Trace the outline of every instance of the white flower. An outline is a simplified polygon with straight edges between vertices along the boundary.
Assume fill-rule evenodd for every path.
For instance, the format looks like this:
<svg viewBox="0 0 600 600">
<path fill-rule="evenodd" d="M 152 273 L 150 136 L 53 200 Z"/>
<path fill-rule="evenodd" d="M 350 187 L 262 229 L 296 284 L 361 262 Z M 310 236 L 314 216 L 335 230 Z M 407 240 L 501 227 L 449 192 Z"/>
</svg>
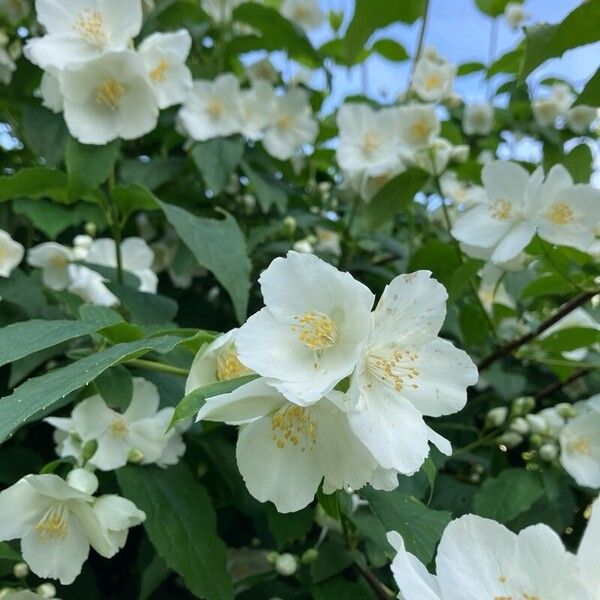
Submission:
<svg viewBox="0 0 600 600">
<path fill-rule="evenodd" d="M 172 429 L 167 435 L 165 432 L 173 412 L 173 407 L 159 410 L 159 394 L 155 385 L 141 378 L 134 378 L 132 399 L 126 411 L 122 414 L 108 407 L 100 395 L 91 396 L 77 405 L 71 415 L 73 429 L 83 442 L 96 441 L 98 447 L 88 461 L 98 468 L 106 471 L 116 469 L 127 464 L 130 452 L 137 449 L 142 455 L 141 464 L 164 463 L 164 452 L 170 437 L 180 435 Z M 167 461 L 171 463 L 172 456 L 168 455 Z"/>
<path fill-rule="evenodd" d="M 277 81 L 279 74 L 268 57 L 264 57 L 264 58 L 252 64 L 247 67 L 247 74 L 250 80 L 254 83 L 260 81 L 264 81 L 273 84 Z"/>
<path fill-rule="evenodd" d="M 565 116 L 566 123 L 569 129 L 576 134 L 583 135 L 587 133 L 591 125 L 597 116 L 597 109 L 593 107 L 584 105 L 579 105 L 569 109 Z"/>
<path fill-rule="evenodd" d="M 366 104 L 349 103 L 342 106 L 337 115 L 337 123 L 339 130 L 339 144 L 336 151 L 336 155 L 338 163 L 342 169 L 350 171 L 363 171 L 370 176 L 377 176 L 396 169 L 400 163 L 397 132 L 399 118 L 395 110 L 385 110 L 376 111 Z"/>
<path fill-rule="evenodd" d="M 44 69 L 50 67 L 61 69 L 73 63 L 97 58 L 106 52 L 126 49 L 134 37 L 139 33 L 142 23 L 142 9 L 140 0 L 50 0 L 36 0 L 36 10 L 38 22 L 43 25 L 47 33 L 44 37 L 29 40 L 23 52 L 30 61 Z"/>
<path fill-rule="evenodd" d="M 565 115 L 574 102 L 576 97 L 569 85 L 562 83 L 556 83 L 552 85 L 550 98 L 557 105 L 560 115 Z"/>
<path fill-rule="evenodd" d="M 477 382 L 477 369 L 466 353 L 457 349 L 449 342 L 437 337 L 446 315 L 445 304 L 447 294 L 443 286 L 430 278 L 430 271 L 418 271 L 411 274 L 396 277 L 385 289 L 373 315 L 373 328 L 366 344 L 362 347 L 356 370 L 352 378 L 349 393 L 356 408 L 348 417 L 353 431 L 370 450 L 384 469 L 394 469 L 408 475 L 418 471 L 429 452 L 428 442 L 432 441 L 444 454 L 451 454 L 450 444 L 430 429 L 423 420 L 423 416 L 440 416 L 458 412 L 467 402 L 466 388 Z"/>
<path fill-rule="evenodd" d="M 262 274 L 259 280 L 266 307 L 251 317 L 239 330 L 236 342 L 240 359 L 243 364 L 265 377 L 287 397 L 300 404 L 308 404 L 318 401 L 354 369 L 361 345 L 365 340 L 370 330 L 370 312 L 374 299 L 373 293 L 361 283 L 313 255 L 290 251 L 285 258 L 276 258 Z"/>
<path fill-rule="evenodd" d="M 492 130 L 494 122 L 494 107 L 485 101 L 484 103 L 473 104 L 465 106 L 462 124 L 464 132 L 468 135 L 489 135 Z"/>
<path fill-rule="evenodd" d="M 588 589 L 590 594 L 590 600 L 595 600 L 600 597 L 600 571 L 598 568 L 598 549 L 600 546 L 600 501 L 597 497 L 591 507 L 591 514 L 588 523 L 581 540 L 577 554 L 577 561 L 582 578 Z"/>
<path fill-rule="evenodd" d="M 157 289 L 158 278 L 152 269 L 154 258 L 154 253 L 150 247 L 142 238 L 131 237 L 124 240 L 120 245 L 122 266 L 123 270 L 136 276 L 140 282 L 138 289 L 143 292 L 155 294 Z M 92 264 L 116 268 L 117 262 L 115 241 L 110 238 L 100 238 L 93 241 L 90 246 L 85 260 L 88 264 Z"/>
<path fill-rule="evenodd" d="M 271 121 L 272 117 L 272 112 L 275 108 L 276 98 L 274 91 L 271 85 L 265 81 L 258 80 L 249 90 L 243 90 L 240 94 L 240 104 L 242 119 L 240 126 L 240 132 L 247 138 L 251 140 L 258 140 L 262 138 L 264 131 Z"/>
<path fill-rule="evenodd" d="M 505 7 L 504 14 L 505 19 L 511 28 L 515 30 L 519 28 L 522 23 L 527 19 L 529 15 L 524 9 L 523 4 L 518 2 L 508 2 Z"/>
<path fill-rule="evenodd" d="M 404 165 L 399 162 L 397 168 L 389 172 L 376 176 L 371 176 L 363 171 L 344 171 L 343 174 L 346 186 L 357 193 L 365 202 L 369 202 L 375 194 L 379 191 L 392 179 L 397 175 L 406 169 Z"/>
<path fill-rule="evenodd" d="M 79 296 L 84 300 L 89 303 L 101 306 L 113 306 L 119 303 L 118 299 L 104 284 L 106 280 L 103 276 L 90 268 L 81 265 L 71 264 L 69 267 L 69 273 L 70 283 L 68 289 L 71 292 Z"/>
<path fill-rule="evenodd" d="M 324 22 L 324 15 L 319 6 L 317 0 L 283 0 L 280 9 L 281 14 L 289 20 L 295 23 L 306 30 L 317 28 Z"/>
<path fill-rule="evenodd" d="M 191 72 L 185 64 L 191 48 L 192 40 L 189 33 L 185 28 L 171 33 L 154 33 L 147 37 L 139 46 L 138 51 L 146 69 L 147 74 L 155 93 L 158 106 L 162 109 L 184 102 L 193 85 Z"/>
<path fill-rule="evenodd" d="M 441 124 L 436 114 L 434 105 L 430 104 L 412 104 L 397 108 L 390 111 L 396 120 L 396 126 L 400 139 L 401 144 L 409 150 L 416 150 L 430 147 L 439 135 L 441 131 Z"/>
<path fill-rule="evenodd" d="M 412 88 L 423 101 L 428 102 L 436 102 L 444 99 L 451 95 L 454 78 L 456 74 L 456 66 L 448 62 L 440 60 L 434 61 L 426 56 L 421 56 L 418 60 L 415 69 L 412 84 Z"/>
<path fill-rule="evenodd" d="M 312 110 L 306 92 L 299 88 L 291 88 L 282 96 L 276 98 L 274 113 L 271 122 L 264 135 L 263 144 L 267 152 L 272 156 L 281 160 L 288 160 L 305 144 L 313 143 L 318 133 L 318 125 L 312 114 Z"/>
<path fill-rule="evenodd" d="M 553 334 L 559 331 L 571 328 L 581 328 L 594 329 L 600 332 L 600 324 L 584 309 L 580 307 L 569 313 L 540 334 L 539 339 L 544 339 Z M 588 352 L 588 347 L 581 347 L 573 350 L 562 352 L 562 356 L 573 361 L 580 361 L 584 359 Z M 599 346 L 595 345 L 594 349 L 597 351 L 600 350 Z"/>
<path fill-rule="evenodd" d="M 236 77 L 229 73 L 218 76 L 214 81 L 197 80 L 178 114 L 185 130 L 192 139 L 199 141 L 204 141 L 216 137 L 227 136 L 240 131 L 242 117 L 240 106 L 240 94 L 239 83 Z"/>
<path fill-rule="evenodd" d="M 209 344 L 204 344 L 197 353 L 192 364 L 186 383 L 185 390 L 186 395 L 195 389 L 204 387 L 215 382 L 228 380 L 253 373 L 240 362 L 236 346 L 236 338 L 238 329 L 233 329 L 221 335 Z"/>
<path fill-rule="evenodd" d="M 478 291 L 478 295 L 484 306 L 490 313 L 493 309 L 494 304 L 502 305 L 511 308 L 516 308 L 516 304 L 512 297 L 508 294 L 504 285 L 501 279 L 506 271 L 491 263 L 487 263 L 480 273 L 481 281 Z"/>
<path fill-rule="evenodd" d="M 73 65 L 62 71 L 59 80 L 64 103 L 64 118 L 71 134 L 84 144 L 105 144 L 119 137 L 126 139 L 138 138 L 154 129 L 156 125 L 159 111 L 156 101 L 154 91 L 148 80 L 144 63 L 134 51 L 124 51 L 106 53 L 97 58 Z"/>
<path fill-rule="evenodd" d="M 198 420 L 222 421 L 231 424 L 243 424 L 238 437 L 236 454 L 238 466 L 250 493 L 261 502 L 272 501 L 279 512 L 293 512 L 301 509 L 311 502 L 322 480 L 324 493 L 332 493 L 347 486 L 358 489 L 368 482 L 377 465 L 370 453 L 350 429 L 346 413 L 333 402 L 324 398 L 308 407 L 299 406 L 288 401 L 261 378 L 247 384 L 229 394 L 209 398 L 198 414 Z M 334 392 L 331 397 L 338 403 L 343 402 L 343 393 Z"/>
<path fill-rule="evenodd" d="M 536 100 L 532 103 L 532 110 L 535 120 L 542 127 L 553 126 L 557 117 L 560 116 L 560 111 L 557 103 L 551 98 L 546 99 Z"/>
<path fill-rule="evenodd" d="M 537 209 L 538 231 L 540 237 L 554 244 L 573 247 L 584 252 L 590 247 L 595 240 L 595 228 L 600 221 L 600 190 L 584 184 L 574 184 L 571 176 L 564 166 L 557 164 L 551 168 L 542 186 Z"/>
<path fill-rule="evenodd" d="M 55 474 L 28 475 L 0 493 L 0 540 L 21 539 L 21 551 L 24 559 L 35 574 L 42 578 L 58 579 L 66 586 L 74 581 L 88 556 L 90 545 L 102 556 L 109 558 L 117 552 L 107 538 L 103 527 L 93 511 L 93 497 L 76 489 Z"/>
<path fill-rule="evenodd" d="M 0 83 L 7 85 L 9 85 L 12 79 L 12 75 L 16 69 L 16 65 L 14 61 L 4 47 L 0 47 Z"/>
<path fill-rule="evenodd" d="M 6 231 L 0 229 L 0 277 L 9 277 L 11 273 L 20 263 L 24 255 L 24 248 L 20 243 L 15 241 Z"/>
<path fill-rule="evenodd" d="M 64 105 L 62 94 L 60 90 L 59 75 L 51 72 L 52 71 L 45 71 L 42 78 L 39 90 L 39 94 L 42 99 L 42 105 L 48 109 L 55 113 L 59 113 L 63 111 Z"/>
<path fill-rule="evenodd" d="M 486 197 L 483 187 L 478 185 L 472 185 L 465 181 L 458 179 L 455 173 L 448 171 L 440 177 L 440 184 L 441 190 L 444 196 L 452 200 L 455 204 L 465 208 L 470 208 L 485 201 Z"/>
<path fill-rule="evenodd" d="M 572 476 L 579 485 L 592 488 L 600 488 L 600 412 L 592 411 L 579 415 L 568 421 L 559 434 L 559 439 L 561 451 L 559 460 L 564 469 Z"/>
<path fill-rule="evenodd" d="M 292 247 L 293 250 L 300 253 L 313 254 L 315 250 L 314 246 L 310 240 L 305 238 L 295 241 Z"/>
<path fill-rule="evenodd" d="M 388 540 L 396 550 L 397 554 L 392 564 L 392 570 L 397 584 L 405 600 L 477 600 L 485 598 L 491 600 L 526 599 L 563 600 L 593 600 L 593 596 L 588 596 L 583 578 L 580 574 L 577 557 L 566 550 L 559 536 L 547 525 L 536 525 L 527 527 L 516 534 L 499 523 L 473 515 L 466 515 L 451 522 L 445 529 L 438 547 L 436 561 L 436 575 L 432 575 L 418 559 L 406 550 L 401 536 L 395 532 L 388 533 Z"/>
<path fill-rule="evenodd" d="M 29 265 L 42 269 L 42 280 L 45 286 L 51 289 L 58 291 L 66 289 L 70 285 L 69 264 L 73 259 L 73 252 L 67 247 L 55 242 L 45 242 L 30 249 L 27 254 L 27 261 Z"/>
<path fill-rule="evenodd" d="M 453 237 L 469 245 L 493 249 L 490 260 L 495 263 L 506 262 L 516 257 L 532 239 L 536 231 L 536 224 L 532 212 L 538 200 L 540 187 L 543 176 L 540 168 L 531 176 L 524 168 L 515 163 L 506 161 L 496 161 L 485 165 L 482 171 L 482 180 L 487 196 L 487 201 L 471 209 L 458 219 L 452 230 Z"/>
<path fill-rule="evenodd" d="M 315 231 L 317 237 L 317 241 L 315 247 L 316 251 L 336 256 L 341 256 L 341 242 L 339 233 L 330 229 L 316 226 Z"/>
<path fill-rule="evenodd" d="M 415 151 L 406 153 L 402 155 L 405 162 L 416 166 L 434 175 L 441 175 L 447 167 L 449 163 L 454 157 L 455 147 L 447 140 L 443 138 L 436 138 L 433 142 L 430 148 L 422 148 Z"/>
<path fill-rule="evenodd" d="M 200 4 L 203 11 L 217 24 L 222 24 L 230 22 L 232 19 L 232 13 L 234 8 L 241 4 L 244 0 L 201 0 Z"/>
</svg>

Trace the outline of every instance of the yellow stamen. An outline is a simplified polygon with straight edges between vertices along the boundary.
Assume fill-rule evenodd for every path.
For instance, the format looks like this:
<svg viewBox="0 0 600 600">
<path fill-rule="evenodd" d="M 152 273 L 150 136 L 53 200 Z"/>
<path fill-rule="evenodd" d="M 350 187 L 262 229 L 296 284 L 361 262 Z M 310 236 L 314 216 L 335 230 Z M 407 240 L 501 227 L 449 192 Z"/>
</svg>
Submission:
<svg viewBox="0 0 600 600">
<path fill-rule="evenodd" d="M 279 410 L 271 417 L 272 439 L 278 449 L 283 449 L 288 445 L 300 448 L 301 452 L 311 451 L 316 443 L 317 427 L 317 422 L 310 414 L 310 409 L 291 404 Z"/>
<path fill-rule="evenodd" d="M 219 353 L 217 357 L 216 378 L 220 381 L 227 380 L 242 376 L 251 373 L 251 370 L 246 367 L 239 359 L 237 352 L 234 345 L 230 345 L 228 349 Z"/>
<path fill-rule="evenodd" d="M 411 125 L 409 129 L 412 137 L 414 141 L 422 141 L 426 139 L 430 132 L 430 129 L 426 122 L 422 120 L 418 120 Z"/>
<path fill-rule="evenodd" d="M 208 113 L 214 118 L 220 118 L 223 114 L 224 110 L 222 102 L 216 99 L 213 99 L 209 101 L 207 108 Z"/>
<path fill-rule="evenodd" d="M 365 154 L 369 154 L 373 152 L 378 149 L 380 142 L 380 137 L 377 133 L 373 132 L 367 132 L 364 137 L 362 145 L 362 148 Z"/>
<path fill-rule="evenodd" d="M 276 124 L 277 124 L 278 129 L 279 128 L 283 130 L 290 130 L 294 122 L 292 117 L 288 114 L 283 114 L 278 117 Z"/>
<path fill-rule="evenodd" d="M 585 437 L 581 437 L 568 442 L 568 449 L 572 452 L 579 454 L 585 455 L 589 455 L 591 451 L 591 443 L 589 439 Z"/>
<path fill-rule="evenodd" d="M 496 199 L 490 206 L 490 212 L 493 217 L 499 220 L 506 220 L 510 219 L 512 211 L 512 207 L 509 201 L 505 199 Z"/>
<path fill-rule="evenodd" d="M 100 12 L 91 10 L 84 10 L 77 15 L 73 28 L 84 40 L 93 45 L 100 47 L 104 46 L 108 40 L 104 28 L 103 17 Z"/>
<path fill-rule="evenodd" d="M 560 202 L 553 204 L 550 209 L 548 215 L 549 219 L 553 224 L 560 225 L 564 225 L 568 223 L 572 220 L 573 216 L 573 212 L 567 204 Z"/>
<path fill-rule="evenodd" d="M 149 76 L 151 79 L 157 82 L 164 82 L 166 79 L 167 73 L 169 66 L 168 62 L 164 59 L 161 59 L 156 67 L 150 71 Z"/>
<path fill-rule="evenodd" d="M 69 511 L 64 501 L 51 506 L 46 512 L 40 521 L 35 526 L 42 538 L 49 537 L 57 537 L 61 539 L 65 539 L 68 532 L 68 521 Z"/>
<path fill-rule="evenodd" d="M 393 387 L 395 391 L 401 391 L 408 382 L 414 388 L 419 386 L 411 380 L 416 380 L 420 373 L 412 364 L 418 359 L 418 354 L 410 351 L 403 351 L 396 349 L 382 349 L 377 352 L 370 352 L 366 361 L 368 370 L 371 376 L 376 378 L 385 384 Z"/>
<path fill-rule="evenodd" d="M 313 311 L 294 318 L 298 324 L 291 327 L 292 331 L 298 331 L 300 341 L 313 351 L 319 351 L 330 348 L 334 345 L 337 339 L 337 328 L 335 323 L 329 316 L 317 311 Z"/>
<path fill-rule="evenodd" d="M 442 78 L 437 74 L 432 74 L 425 79 L 424 86 L 427 91 L 431 91 L 441 87 L 442 82 Z"/>
<path fill-rule="evenodd" d="M 122 97 L 125 92 L 125 88 L 120 82 L 113 78 L 108 78 L 99 85 L 97 89 L 96 100 L 99 103 L 113 110 L 117 108 Z"/>
<path fill-rule="evenodd" d="M 119 438 L 123 437 L 127 434 L 128 430 L 128 425 L 126 420 L 122 417 L 117 417 L 111 422 L 109 427 L 111 434 L 115 437 Z"/>
</svg>

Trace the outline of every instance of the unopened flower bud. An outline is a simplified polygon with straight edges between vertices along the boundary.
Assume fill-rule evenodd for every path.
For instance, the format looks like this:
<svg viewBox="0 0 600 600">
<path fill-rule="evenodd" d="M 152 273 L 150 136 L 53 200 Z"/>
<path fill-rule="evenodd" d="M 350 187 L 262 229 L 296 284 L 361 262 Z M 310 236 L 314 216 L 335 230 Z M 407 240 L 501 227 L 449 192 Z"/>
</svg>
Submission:
<svg viewBox="0 0 600 600">
<path fill-rule="evenodd" d="M 318 557 L 319 553 L 317 549 L 313 548 L 308 548 L 303 554 L 301 558 L 301 562 L 304 564 L 310 564 L 314 562 Z"/>
<path fill-rule="evenodd" d="M 47 582 L 42 584 L 36 588 L 36 593 L 44 598 L 54 598 L 56 595 L 56 587 L 51 583 Z"/>
<path fill-rule="evenodd" d="M 572 418 L 577 415 L 577 411 L 574 406 L 568 403 L 560 403 L 555 406 L 555 408 L 560 416 L 566 419 Z"/>
<path fill-rule="evenodd" d="M 70 471 L 67 476 L 66 480 L 69 485 L 85 494 L 92 495 L 97 491 L 99 483 L 95 474 L 83 468 L 77 468 Z"/>
<path fill-rule="evenodd" d="M 289 553 L 283 553 L 278 556 L 275 562 L 275 568 L 278 573 L 283 576 L 290 576 L 294 574 L 297 570 L 298 566 L 298 562 L 297 558 L 293 555 Z"/>
<path fill-rule="evenodd" d="M 487 413 L 485 422 L 488 427 L 497 427 L 501 425 L 506 421 L 508 414 L 508 408 L 504 406 L 500 406 L 492 409 Z"/>
<path fill-rule="evenodd" d="M 13 574 L 15 578 L 19 579 L 23 579 L 27 577 L 30 571 L 29 566 L 24 562 L 17 562 L 13 567 Z"/>
<path fill-rule="evenodd" d="M 97 226 L 95 223 L 91 222 L 87 222 L 84 227 L 84 229 L 87 234 L 93 238 L 97 235 Z"/>
<path fill-rule="evenodd" d="M 138 464 L 142 462 L 144 458 L 144 454 L 140 450 L 136 448 L 133 448 L 129 451 L 127 459 L 129 463 Z"/>
<path fill-rule="evenodd" d="M 457 162 L 462 163 L 469 159 L 470 149 L 468 145 L 457 145 L 452 148 L 451 155 L 452 159 Z"/>
<path fill-rule="evenodd" d="M 93 238 L 89 235 L 80 234 L 75 236 L 73 240 L 73 246 L 78 247 L 89 249 L 93 243 Z"/>
<path fill-rule="evenodd" d="M 546 462 L 552 462 L 557 458 L 558 454 L 558 449 L 555 443 L 544 443 L 539 449 L 539 455 L 542 460 Z"/>
<path fill-rule="evenodd" d="M 89 250 L 80 246 L 75 246 L 73 249 L 73 256 L 76 260 L 81 261 L 85 260 L 87 256 Z"/>
<path fill-rule="evenodd" d="M 310 254 L 314 253 L 314 249 L 311 243 L 307 239 L 303 239 L 298 241 L 293 244 L 293 249 L 297 252 Z"/>
<path fill-rule="evenodd" d="M 267 552 L 266 559 L 270 564 L 275 564 L 279 556 L 279 553 L 275 551 Z"/>
<path fill-rule="evenodd" d="M 540 434 L 536 433 L 535 433 L 529 437 L 531 445 L 535 447 L 539 447 L 544 443 L 544 439 Z"/>
<path fill-rule="evenodd" d="M 82 458 L 83 462 L 86 462 L 93 456 L 97 449 L 97 440 L 90 440 L 83 445 L 82 452 Z"/>
<path fill-rule="evenodd" d="M 517 446 L 523 442 L 523 438 L 519 433 L 511 431 L 506 432 L 497 439 L 498 443 L 503 445 L 510 449 Z"/>
<path fill-rule="evenodd" d="M 243 195 L 242 200 L 243 203 L 247 210 L 253 210 L 256 206 L 256 199 L 254 195 L 248 193 Z"/>
<path fill-rule="evenodd" d="M 530 412 L 535 406 L 535 399 L 531 396 L 524 396 L 526 397 L 521 397 L 514 400 L 512 408 L 514 414 L 518 416 L 522 416 Z"/>
<path fill-rule="evenodd" d="M 510 424 L 510 430 L 517 433 L 521 435 L 526 435 L 529 431 L 529 426 L 527 421 L 522 417 L 516 417 Z"/>
<path fill-rule="evenodd" d="M 15 591 L 13 589 L 8 587 L 5 587 L 0 589 L 0 599 L 5 598 L 10 594 L 11 594 Z"/>
<path fill-rule="evenodd" d="M 545 420 L 540 416 L 536 414 L 529 414 L 525 417 L 529 425 L 530 429 L 533 433 L 538 433 L 538 434 L 546 432 L 547 428 L 547 424 Z"/>
<path fill-rule="evenodd" d="M 297 228 L 297 222 L 295 218 L 289 215 L 283 219 L 283 224 L 286 234 L 292 236 L 295 232 Z"/>
</svg>

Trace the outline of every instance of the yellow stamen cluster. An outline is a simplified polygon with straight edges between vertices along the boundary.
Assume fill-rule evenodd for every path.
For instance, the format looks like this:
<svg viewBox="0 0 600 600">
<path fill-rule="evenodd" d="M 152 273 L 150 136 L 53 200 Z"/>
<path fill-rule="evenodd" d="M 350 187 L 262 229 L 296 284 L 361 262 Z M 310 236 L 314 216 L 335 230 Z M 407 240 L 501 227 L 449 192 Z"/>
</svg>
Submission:
<svg viewBox="0 0 600 600">
<path fill-rule="evenodd" d="M 379 147 L 380 139 L 378 134 L 374 132 L 367 132 L 364 137 L 362 145 L 362 148 L 365 154 L 369 154 L 375 151 Z"/>
<path fill-rule="evenodd" d="M 426 122 L 422 120 L 418 120 L 411 125 L 409 129 L 411 135 L 414 141 L 422 141 L 426 139 L 430 132 L 430 129 Z"/>
<path fill-rule="evenodd" d="M 310 414 L 308 408 L 304 408 L 296 405 L 288 405 L 275 413 L 271 418 L 272 438 L 277 448 L 284 449 L 287 444 L 300 448 L 301 452 L 311 451 L 316 443 L 317 427 L 317 422 Z"/>
<path fill-rule="evenodd" d="M 207 108 L 207 112 L 214 118 L 219 118 L 223 115 L 224 109 L 222 102 L 216 99 L 213 99 L 209 101 Z"/>
<path fill-rule="evenodd" d="M 568 223 L 572 220 L 573 216 L 573 212 L 567 204 L 560 202 L 553 204 L 550 209 L 548 215 L 549 219 L 553 224 L 560 225 L 564 225 Z"/>
<path fill-rule="evenodd" d="M 117 417 L 110 423 L 109 428 L 112 436 L 119 438 L 123 437 L 127 434 L 128 430 L 128 425 L 126 420 L 122 417 Z"/>
<path fill-rule="evenodd" d="M 283 130 L 287 130 L 291 129 L 294 121 L 291 115 L 287 114 L 283 114 L 279 116 L 276 122 L 278 128 Z"/>
<path fill-rule="evenodd" d="M 402 391 L 408 380 L 415 380 L 421 373 L 411 364 L 419 358 L 417 353 L 395 349 L 384 353 L 385 355 L 370 353 L 367 359 L 367 364 L 370 374 L 386 384 L 391 385 L 397 391 Z M 410 383 L 411 387 L 416 388 L 419 386 L 415 383 Z"/>
<path fill-rule="evenodd" d="M 106 44 L 107 38 L 104 28 L 103 17 L 100 12 L 91 10 L 83 10 L 76 18 L 73 28 L 84 40 L 93 45 L 101 47 Z"/>
<path fill-rule="evenodd" d="M 239 359 L 235 346 L 232 344 L 227 349 L 220 352 L 217 356 L 216 378 L 220 381 L 227 380 L 242 376 L 251 373 L 251 370 L 246 367 Z"/>
<path fill-rule="evenodd" d="M 167 73 L 169 67 L 169 63 L 165 59 L 161 59 L 156 67 L 150 71 L 149 76 L 153 81 L 159 82 L 163 83 L 166 79 Z"/>
<path fill-rule="evenodd" d="M 105 106 L 113 110 L 117 108 L 122 97 L 125 92 L 124 86 L 117 80 L 113 78 L 108 78 L 99 85 L 97 89 L 96 98 L 97 103 Z"/>
<path fill-rule="evenodd" d="M 57 268 L 61 268 L 66 266 L 68 263 L 68 259 L 65 255 L 56 255 L 52 256 L 52 257 L 49 262 L 50 262 L 50 266 Z"/>
<path fill-rule="evenodd" d="M 62 502 L 53 505 L 48 509 L 40 521 L 36 524 L 36 528 L 40 534 L 42 538 L 49 537 L 57 537 L 61 539 L 65 539 L 68 532 L 68 519 L 69 513 L 67 505 Z"/>
<path fill-rule="evenodd" d="M 490 212 L 493 218 L 500 220 L 507 220 L 511 217 L 512 209 L 510 202 L 505 199 L 500 198 L 495 200 L 490 206 Z"/>
<path fill-rule="evenodd" d="M 568 442 L 568 449 L 572 452 L 579 454 L 585 455 L 589 455 L 591 451 L 591 443 L 589 439 L 585 437 L 581 437 Z"/>
<path fill-rule="evenodd" d="M 335 343 L 337 339 L 337 328 L 335 323 L 329 316 L 317 311 L 313 311 L 294 318 L 298 324 L 291 327 L 292 331 L 298 332 L 300 341 L 313 351 L 320 351 L 332 347 Z"/>
<path fill-rule="evenodd" d="M 427 91 L 431 91 L 441 87 L 442 82 L 442 78 L 437 74 L 432 74 L 425 79 L 424 86 Z"/>
</svg>

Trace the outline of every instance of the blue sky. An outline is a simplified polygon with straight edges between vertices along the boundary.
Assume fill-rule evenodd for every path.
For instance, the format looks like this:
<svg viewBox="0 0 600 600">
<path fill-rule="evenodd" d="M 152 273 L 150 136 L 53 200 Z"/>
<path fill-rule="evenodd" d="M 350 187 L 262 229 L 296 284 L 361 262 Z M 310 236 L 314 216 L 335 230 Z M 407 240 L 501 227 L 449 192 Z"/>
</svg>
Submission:
<svg viewBox="0 0 600 600">
<path fill-rule="evenodd" d="M 457 64 L 472 61 L 487 62 L 489 41 L 492 20 L 477 9 L 474 0 L 430 0 L 430 15 L 426 32 L 425 43 L 436 47 L 441 54 Z M 394 63 L 375 55 L 366 60 L 366 66 L 351 69 L 339 68 L 335 70 L 334 93 L 327 103 L 328 109 L 339 105 L 345 96 L 363 92 L 365 80 L 367 95 L 379 100 L 393 99 L 406 88 L 410 62 Z M 600 43 L 568 52 L 562 59 L 550 61 L 531 75 L 530 84 L 534 85 L 546 77 L 553 76 L 563 78 L 579 88 L 596 71 L 599 61 Z M 581 0 L 526 0 L 524 6 L 530 17 L 528 24 L 542 22 L 555 23 L 561 20 L 579 4 Z M 382 38 L 392 38 L 402 43 L 410 54 L 414 54 L 420 25 L 419 21 L 411 26 L 400 24 L 390 26 L 377 32 L 370 41 Z M 481 75 L 475 74 L 457 79 L 455 90 L 468 100 L 484 99 L 486 94 Z M 501 17 L 499 25 L 496 57 L 514 48 L 522 37 L 522 32 L 513 32 Z M 352 16 L 354 5 L 354 0 L 320 0 L 321 7 L 327 12 L 331 10 L 344 12 L 347 20 Z M 327 25 L 309 34 L 314 44 L 319 45 L 334 35 Z"/>
</svg>

